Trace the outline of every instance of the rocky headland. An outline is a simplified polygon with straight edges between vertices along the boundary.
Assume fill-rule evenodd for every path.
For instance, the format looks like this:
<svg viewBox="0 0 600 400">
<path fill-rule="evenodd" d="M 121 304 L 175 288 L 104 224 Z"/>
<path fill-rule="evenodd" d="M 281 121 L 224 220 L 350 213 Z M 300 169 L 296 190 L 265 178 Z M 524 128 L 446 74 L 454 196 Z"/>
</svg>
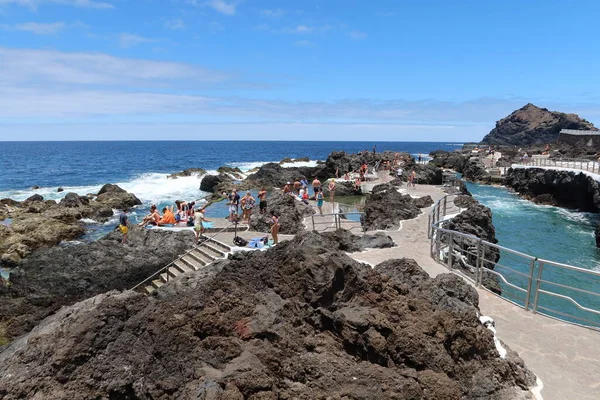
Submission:
<svg viewBox="0 0 600 400">
<path fill-rule="evenodd" d="M 0 397 L 6 399 L 31 398 L 198 399 L 417 399 L 521 399 L 532 398 L 528 388 L 534 384 L 534 376 L 510 348 L 505 359 L 499 356 L 492 333 L 480 323 L 477 292 L 460 278 L 448 273 L 432 279 L 414 261 L 406 259 L 389 260 L 372 268 L 355 261 L 332 246 L 332 240 L 309 231 L 264 252 L 240 254 L 166 285 L 151 297 L 129 291 L 105 293 L 62 309 L 0 352 Z"/>
</svg>

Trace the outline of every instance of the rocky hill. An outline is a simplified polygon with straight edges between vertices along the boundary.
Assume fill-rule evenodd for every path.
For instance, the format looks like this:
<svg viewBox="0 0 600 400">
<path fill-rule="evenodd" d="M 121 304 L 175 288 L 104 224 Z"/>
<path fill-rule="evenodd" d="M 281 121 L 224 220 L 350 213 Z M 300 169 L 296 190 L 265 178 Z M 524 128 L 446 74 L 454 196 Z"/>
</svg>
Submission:
<svg viewBox="0 0 600 400">
<path fill-rule="evenodd" d="M 482 143 L 493 145 L 508 145 L 525 146 L 530 145 L 552 143 L 556 141 L 559 135 L 560 129 L 591 130 L 598 130 L 593 124 L 575 114 L 569 114 L 552 111 L 529 103 L 496 123 L 496 127 L 490 131 L 490 133 L 483 138 Z"/>
</svg>

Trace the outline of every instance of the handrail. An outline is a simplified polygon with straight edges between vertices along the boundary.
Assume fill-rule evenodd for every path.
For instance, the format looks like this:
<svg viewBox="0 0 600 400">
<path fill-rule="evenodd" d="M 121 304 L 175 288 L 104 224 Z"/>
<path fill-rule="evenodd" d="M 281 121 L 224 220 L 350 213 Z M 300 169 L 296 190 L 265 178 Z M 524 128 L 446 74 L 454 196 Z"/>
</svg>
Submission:
<svg viewBox="0 0 600 400">
<path fill-rule="evenodd" d="M 441 227 L 444 222 L 449 220 L 444 218 L 453 211 L 453 195 L 446 195 L 435 203 L 429 214 L 428 236 L 430 240 L 431 257 L 450 270 L 472 281 L 477 287 L 481 287 L 526 310 L 530 309 L 534 314 L 539 312 L 545 315 L 550 311 L 550 317 L 580 326 L 600 330 L 600 310 L 594 305 L 586 307 L 580 302 L 563 292 L 551 291 L 546 287 L 542 288 L 541 284 L 571 291 L 587 298 L 587 303 L 596 302 L 600 294 L 589 290 L 568 285 L 564 282 L 560 283 L 544 278 L 544 271 L 550 267 L 558 269 L 566 273 L 576 274 L 583 273 L 588 279 L 593 278 L 600 280 L 600 272 L 553 261 L 543 259 L 483 240 L 475 236 Z M 540 304 L 540 293 L 567 301 L 581 311 L 574 314 L 557 309 L 555 304 Z M 506 262 L 501 263 L 493 256 L 488 256 L 495 253 L 498 257 L 509 257 L 510 263 Z M 526 293 L 525 299 L 516 296 L 517 291 Z M 452 260 L 462 259 L 464 267 Z M 581 312 L 591 313 L 591 315 L 585 314 L 589 319 L 583 318 Z M 585 320 L 590 325 L 582 325 L 579 321 Z M 490 269 L 497 265 L 502 271 Z M 546 310 L 546 314 L 537 310 Z M 522 268 L 518 269 L 519 261 Z M 484 282 L 484 275 L 488 276 Z M 468 266 L 471 270 L 464 269 Z"/>
<path fill-rule="evenodd" d="M 540 167 L 546 167 L 565 168 L 590 172 L 600 174 L 600 163 L 592 160 L 586 159 L 568 158 L 556 159 L 532 157 L 526 160 L 524 159 L 519 162 L 513 163 L 513 166 Z M 580 166 L 577 166 L 578 162 Z"/>
<path fill-rule="evenodd" d="M 359 215 L 361 216 L 365 214 L 364 212 L 338 212 L 336 213 L 314 214 L 311 215 L 312 227 L 313 230 L 317 230 L 315 228 L 316 225 L 321 225 L 326 224 L 331 225 L 331 221 L 315 221 L 315 216 L 324 217 L 329 216 L 333 216 L 333 224 L 335 225 L 324 229 L 325 230 L 330 229 L 328 228 L 341 229 L 342 227 L 342 219 L 346 219 L 339 216 L 344 215 Z M 360 221 L 349 221 L 354 222 L 360 223 Z M 362 228 L 362 222 L 361 225 Z M 364 228 L 363 231 L 364 233 Z"/>
<path fill-rule="evenodd" d="M 147 282 L 152 280 L 155 276 L 160 275 L 163 271 L 167 270 L 174 264 L 190 253 L 198 248 L 200 244 L 202 244 L 208 241 L 213 239 L 221 233 L 233 225 L 237 225 L 237 222 L 234 222 L 219 231 L 211 237 L 202 237 L 202 241 L 195 245 L 189 250 L 179 256 L 174 260 L 169 263 L 165 266 L 160 268 L 159 270 L 148 277 L 130 289 L 130 290 L 134 290 L 141 286 Z M 167 275 L 167 281 L 168 279 L 168 273 Z"/>
</svg>

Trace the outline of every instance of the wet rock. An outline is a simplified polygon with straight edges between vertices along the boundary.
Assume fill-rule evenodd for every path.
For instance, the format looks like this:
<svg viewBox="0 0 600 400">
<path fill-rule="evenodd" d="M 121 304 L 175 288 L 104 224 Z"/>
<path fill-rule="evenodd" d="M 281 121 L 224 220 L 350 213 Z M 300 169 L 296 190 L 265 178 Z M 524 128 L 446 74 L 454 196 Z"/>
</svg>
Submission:
<svg viewBox="0 0 600 400">
<path fill-rule="evenodd" d="M 433 280 L 411 259 L 390 260 L 373 268 L 352 260 L 346 254 L 326 247 L 329 242 L 316 233 L 307 232 L 264 252 L 255 252 L 227 260 L 168 284 L 152 298 L 131 292 L 108 292 L 63 309 L 0 354 L 0 370 L 16 379 L 6 379 L 0 387 L 0 396 L 7 400 L 32 397 L 82 399 L 86 398 L 225 399 L 418 399 L 523 398 L 535 379 L 517 356 L 501 359 L 495 347 L 492 333 L 479 322 L 476 291 L 455 275 L 442 275 Z"/>
<path fill-rule="evenodd" d="M 426 208 L 434 204 L 434 202 L 430 195 L 426 195 L 421 197 L 414 200 L 415 204 L 418 208 Z"/>
<path fill-rule="evenodd" d="M 213 193 L 217 191 L 218 186 L 224 183 L 231 183 L 232 179 L 224 174 L 217 175 L 206 175 L 202 178 L 199 189 L 202 191 Z"/>
<path fill-rule="evenodd" d="M 295 197 L 281 193 L 275 193 L 267 199 L 268 208 L 266 214 L 260 214 L 257 206 L 254 208 L 254 212 L 251 216 L 249 227 L 252 231 L 270 233 L 271 221 L 270 211 L 274 211 L 279 218 L 280 224 L 280 234 L 295 234 L 305 229 L 303 222 L 304 218 L 314 214 L 313 208 L 296 199 Z"/>
<path fill-rule="evenodd" d="M 222 166 L 217 169 L 218 174 L 223 174 L 227 175 L 233 179 L 242 179 L 244 178 L 243 171 L 237 167 Z"/>
<path fill-rule="evenodd" d="M 532 200 L 534 203 L 539 204 L 556 206 L 559 204 L 558 203 L 551 194 L 544 194 L 534 197 Z"/>
<path fill-rule="evenodd" d="M 462 172 L 466 163 L 470 157 L 470 154 L 465 154 L 459 151 L 448 152 L 446 151 L 438 150 L 429 154 L 433 158 L 429 163 L 436 166 L 440 168 L 444 168 L 453 170 L 458 172 Z"/>
<path fill-rule="evenodd" d="M 26 199 L 24 202 L 25 203 L 39 202 L 43 202 L 44 200 L 44 199 L 41 195 L 37 194 L 34 194 Z"/>
<path fill-rule="evenodd" d="M 64 188 L 62 187 L 58 187 L 57 190 L 57 192 L 63 192 L 64 190 Z"/>
<path fill-rule="evenodd" d="M 415 200 L 409 195 L 403 195 L 393 188 L 388 188 L 375 191 L 367 196 L 362 221 L 363 228 L 367 230 L 385 230 L 398 229 L 400 226 L 400 221 L 413 218 L 420 214 L 420 210 L 415 203 Z"/>
<path fill-rule="evenodd" d="M 127 246 L 120 243 L 122 235 L 116 231 L 95 242 L 76 246 L 45 248 L 37 250 L 26 258 L 27 254 L 19 254 L 20 258 L 17 269 L 12 270 L 8 285 L 0 290 L 0 331 L 3 327 L 7 337 L 15 338 L 29 331 L 46 316 L 55 312 L 61 307 L 113 289 L 122 290 L 131 288 L 170 262 L 193 245 L 193 235 L 189 232 L 178 232 L 154 231 L 131 226 Z M 28 248 L 16 248 L 15 253 L 31 251 Z"/>
<path fill-rule="evenodd" d="M 98 193 L 96 200 L 98 202 L 115 209 L 128 209 L 134 206 L 143 204 L 134 194 L 128 192 L 116 185 L 110 184 L 105 184 Z"/>
<path fill-rule="evenodd" d="M 179 177 L 185 177 L 194 176 L 192 175 L 199 177 L 205 174 L 206 172 L 204 169 L 200 168 L 188 168 L 188 169 L 175 173 L 168 175 L 167 174 L 167 179 L 176 179 Z"/>
<path fill-rule="evenodd" d="M 41 186 L 36 185 L 35 185 L 30 188 L 36 190 L 41 188 L 39 187 Z"/>
</svg>

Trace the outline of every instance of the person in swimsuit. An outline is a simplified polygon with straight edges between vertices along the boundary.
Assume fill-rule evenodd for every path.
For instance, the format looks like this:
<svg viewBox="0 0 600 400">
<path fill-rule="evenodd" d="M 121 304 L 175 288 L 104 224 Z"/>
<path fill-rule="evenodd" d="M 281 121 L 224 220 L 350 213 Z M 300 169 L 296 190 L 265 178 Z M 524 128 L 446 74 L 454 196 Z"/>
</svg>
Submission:
<svg viewBox="0 0 600 400">
<path fill-rule="evenodd" d="M 149 214 L 145 216 L 141 223 L 139 223 L 139 226 L 152 225 L 157 225 L 160 220 L 160 214 L 158 213 L 156 205 L 152 204 L 150 208 L 150 212 Z"/>
<path fill-rule="evenodd" d="M 315 178 L 312 183 L 314 195 L 316 196 L 318 189 L 320 190 L 321 186 L 321 183 L 319 179 L 315 177 Z"/>
<path fill-rule="evenodd" d="M 322 208 L 323 204 L 324 198 L 323 194 L 321 190 L 318 190 L 315 197 L 317 201 L 317 208 L 318 208 L 321 215 L 323 214 Z"/>
<path fill-rule="evenodd" d="M 272 224 L 271 229 L 271 236 L 272 234 L 274 244 L 278 244 L 278 234 L 280 227 L 279 221 L 279 217 L 276 216 L 274 211 L 273 210 L 270 212 L 271 216 L 271 220 Z"/>
<path fill-rule="evenodd" d="M 240 197 L 236 189 L 233 189 L 231 193 L 228 197 L 229 203 L 228 201 L 229 209 L 229 221 L 232 222 L 236 222 L 238 219 L 238 208 L 240 200 Z"/>
<path fill-rule="evenodd" d="M 329 184 L 328 187 L 329 192 L 330 196 L 330 201 L 333 205 L 334 202 L 334 199 L 336 187 L 336 184 L 335 179 L 332 179 Z"/>
<path fill-rule="evenodd" d="M 242 213 L 243 211 L 242 219 L 242 223 L 249 223 L 253 207 L 254 208 L 256 200 L 251 196 L 251 192 L 247 191 L 245 196 L 242 199 Z"/>
<path fill-rule="evenodd" d="M 266 188 L 262 187 L 258 194 L 259 202 L 259 209 L 261 214 L 267 213 L 266 212 L 267 207 L 267 203 L 266 196 L 267 198 L 267 193 Z"/>
<path fill-rule="evenodd" d="M 194 230 L 196 242 L 196 246 L 198 243 L 200 238 L 204 232 L 204 228 L 203 223 L 206 222 L 210 222 L 209 220 L 205 219 L 205 208 L 203 208 L 198 210 L 198 212 L 195 212 L 194 223 Z"/>
<path fill-rule="evenodd" d="M 128 221 L 127 210 L 122 210 L 124 211 L 120 214 L 119 221 L 120 222 L 119 227 L 120 230 L 123 235 L 122 242 L 122 244 L 125 244 L 126 242 L 128 231 Z"/>
</svg>

